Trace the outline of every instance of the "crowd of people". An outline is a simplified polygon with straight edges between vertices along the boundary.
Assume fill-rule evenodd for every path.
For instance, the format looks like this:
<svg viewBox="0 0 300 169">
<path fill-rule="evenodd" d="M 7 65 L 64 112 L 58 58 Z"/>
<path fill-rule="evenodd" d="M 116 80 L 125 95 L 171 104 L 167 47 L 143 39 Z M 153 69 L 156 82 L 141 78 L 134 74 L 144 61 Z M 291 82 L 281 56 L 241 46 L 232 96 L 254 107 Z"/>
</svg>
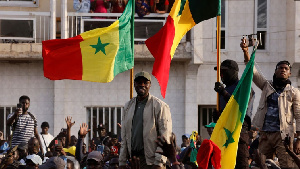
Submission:
<svg viewBox="0 0 300 169">
<path fill-rule="evenodd" d="M 197 164 L 196 159 L 198 149 L 207 142 L 195 131 L 181 136 L 182 142 L 179 147 L 176 142 L 176 137 L 172 130 L 172 121 L 170 108 L 165 102 L 150 94 L 151 82 L 151 75 L 147 72 L 143 71 L 136 74 L 134 80 L 134 85 L 137 95 L 125 104 L 123 113 L 120 137 L 113 133 L 108 133 L 104 123 L 97 126 L 98 137 L 91 138 L 87 144 L 85 139 L 90 130 L 86 123 L 80 124 L 80 129 L 77 136 L 71 134 L 71 130 L 75 123 L 69 115 L 65 120 L 67 128 L 63 128 L 57 136 L 52 136 L 48 131 L 50 127 L 47 122 L 41 122 L 41 132 L 38 134 L 37 118 L 29 112 L 30 100 L 29 96 L 21 96 L 15 112 L 8 115 L 7 120 L 7 125 L 12 127 L 13 133 L 11 139 L 3 138 L 3 133 L 0 133 L 0 151 L 1 155 L 0 168 L 17 169 L 21 168 L 61 169 L 65 168 L 69 169 L 90 168 L 109 169 L 124 168 L 139 169 L 159 169 L 170 168 L 174 169 L 207 168 L 217 168 L 215 160 L 213 163 L 209 158 L 207 164 Z M 272 82 L 267 80 L 254 68 L 253 81 L 262 92 L 257 112 L 251 121 L 252 107 L 255 94 L 252 90 L 247 112 L 241 132 L 236 159 L 236 169 L 260 168 L 264 169 L 271 168 L 280 168 L 285 169 L 300 168 L 300 93 L 298 89 L 291 86 L 290 76 L 292 67 L 288 61 L 280 61 L 276 66 Z M 220 94 L 220 110 L 213 113 L 213 122 L 205 126 L 210 137 L 217 122 L 239 81 L 238 74 L 238 64 L 232 60 L 226 60 L 221 63 L 220 70 L 222 83 L 216 81 L 214 90 Z M 242 42 L 241 46 L 246 64 L 250 59 L 247 43 Z"/>
<path fill-rule="evenodd" d="M 76 11 L 80 13 L 123 13 L 124 10 L 128 2 L 128 0 L 74 0 L 73 2 L 73 6 Z M 169 13 L 172 6 L 174 2 L 174 0 L 137 0 L 135 1 L 136 7 L 135 7 L 137 15 L 141 17 L 142 17 L 151 13 Z"/>
</svg>

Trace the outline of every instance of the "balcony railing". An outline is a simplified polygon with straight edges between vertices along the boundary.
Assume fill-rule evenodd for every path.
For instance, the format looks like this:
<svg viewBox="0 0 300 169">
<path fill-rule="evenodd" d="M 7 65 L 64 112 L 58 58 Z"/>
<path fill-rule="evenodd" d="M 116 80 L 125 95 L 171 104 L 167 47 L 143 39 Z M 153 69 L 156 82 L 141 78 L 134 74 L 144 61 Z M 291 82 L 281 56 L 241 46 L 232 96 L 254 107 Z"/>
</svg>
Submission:
<svg viewBox="0 0 300 169">
<path fill-rule="evenodd" d="M 0 43 L 41 43 L 43 40 L 47 40 L 55 38 L 64 38 L 73 37 L 83 32 L 97 28 L 107 27 L 115 21 L 120 17 L 122 13 L 84 13 L 68 12 L 66 18 L 61 18 L 61 22 L 63 22 L 66 26 L 65 31 L 63 27 L 59 28 L 59 23 L 56 30 L 55 23 L 51 23 L 54 21 L 51 17 L 51 12 L 36 12 L 14 11 L 0 11 Z M 135 14 L 135 41 L 142 42 L 152 36 L 156 33 L 162 28 L 166 21 L 168 14 L 160 14 L 152 13 L 150 14 L 143 17 L 145 18 L 140 18 Z M 64 36 L 60 37 L 60 32 L 64 32 Z M 185 38 L 180 42 L 185 42 Z"/>
<path fill-rule="evenodd" d="M 40 43 L 44 40 L 50 39 L 50 32 L 56 30 L 50 28 L 50 12 L 35 12 L 15 11 L 0 11 L 0 43 Z"/>
<path fill-rule="evenodd" d="M 83 13 L 69 12 L 67 15 L 67 22 L 68 36 L 71 37 L 75 36 L 83 32 L 97 28 L 107 27 L 115 21 L 120 17 L 122 13 Z M 144 41 L 155 34 L 156 33 L 162 28 L 165 23 L 168 16 L 168 14 L 162 14 L 152 13 L 148 15 L 147 15 L 142 18 L 138 18 L 137 14 L 136 16 L 135 14 L 135 26 L 134 30 L 135 34 L 135 41 Z"/>
</svg>

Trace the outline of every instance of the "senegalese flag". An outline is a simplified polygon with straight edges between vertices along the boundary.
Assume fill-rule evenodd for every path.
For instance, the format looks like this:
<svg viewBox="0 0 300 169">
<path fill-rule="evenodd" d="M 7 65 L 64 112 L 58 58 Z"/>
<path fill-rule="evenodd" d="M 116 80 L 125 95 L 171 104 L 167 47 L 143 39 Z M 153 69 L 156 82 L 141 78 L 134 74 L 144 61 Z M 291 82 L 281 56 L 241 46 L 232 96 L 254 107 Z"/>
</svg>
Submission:
<svg viewBox="0 0 300 169">
<path fill-rule="evenodd" d="M 99 28 L 86 32 L 74 37 L 66 39 L 56 39 L 44 41 L 42 43 L 43 47 L 44 69 L 44 76 L 52 80 L 68 79 L 89 81 L 106 83 L 112 81 L 117 74 L 132 68 L 134 64 L 133 47 L 134 47 L 133 40 L 133 29 L 134 17 L 132 17 L 133 7 L 134 0 L 129 0 L 127 5 L 123 13 L 118 20 L 117 20 L 109 26 L 104 28 Z"/>
<path fill-rule="evenodd" d="M 196 156 L 197 158 L 197 152 L 198 152 L 196 148 L 196 144 L 198 139 L 197 140 L 198 134 L 198 132 L 197 131 L 193 131 L 191 135 L 190 136 L 190 148 L 192 149 L 190 155 L 190 162 L 195 163 L 197 166 Z"/>
<path fill-rule="evenodd" d="M 247 109 L 251 91 L 252 80 L 253 76 L 253 71 L 255 55 L 256 49 L 252 53 L 251 58 L 247 65 L 239 82 L 226 106 L 217 122 L 213 132 L 210 140 L 216 144 L 220 148 L 221 152 L 221 169 L 231 169 L 235 168 L 238 145 L 241 129 L 243 124 Z"/>
<path fill-rule="evenodd" d="M 157 79 L 160 85 L 161 89 L 161 95 L 165 98 L 166 91 L 169 77 L 169 72 L 171 60 L 180 41 L 185 34 L 193 27 L 200 22 L 217 16 L 221 14 L 221 0 L 175 0 L 173 6 L 165 24 L 161 30 L 153 36 L 146 40 L 146 44 L 149 50 L 155 59 L 152 73 Z"/>
</svg>

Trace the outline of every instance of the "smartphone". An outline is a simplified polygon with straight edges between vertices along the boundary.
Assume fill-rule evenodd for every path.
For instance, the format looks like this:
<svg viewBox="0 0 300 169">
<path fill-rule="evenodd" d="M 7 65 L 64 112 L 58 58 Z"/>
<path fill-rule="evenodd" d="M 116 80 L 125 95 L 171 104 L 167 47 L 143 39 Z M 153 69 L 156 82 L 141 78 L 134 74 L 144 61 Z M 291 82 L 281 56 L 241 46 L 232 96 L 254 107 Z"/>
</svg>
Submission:
<svg viewBox="0 0 300 169">
<path fill-rule="evenodd" d="M 22 108 L 22 104 L 18 103 L 17 105 L 17 109 L 18 109 Z"/>
<path fill-rule="evenodd" d="M 102 155 L 104 151 L 104 146 L 102 145 L 98 145 L 97 147 L 97 151 L 99 151 Z"/>
<path fill-rule="evenodd" d="M 61 147 L 62 145 L 62 141 L 58 139 L 56 140 L 55 141 L 55 151 L 57 151 L 57 147 Z"/>
</svg>

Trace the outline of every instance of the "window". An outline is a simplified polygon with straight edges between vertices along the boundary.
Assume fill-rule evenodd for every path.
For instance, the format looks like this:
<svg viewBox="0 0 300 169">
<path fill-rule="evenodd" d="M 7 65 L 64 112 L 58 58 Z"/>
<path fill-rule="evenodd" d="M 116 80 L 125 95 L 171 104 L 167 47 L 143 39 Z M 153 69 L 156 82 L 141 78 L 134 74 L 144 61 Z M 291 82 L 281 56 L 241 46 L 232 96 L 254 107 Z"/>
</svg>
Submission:
<svg viewBox="0 0 300 169">
<path fill-rule="evenodd" d="M 11 128 L 6 125 L 6 120 L 9 114 L 15 111 L 16 107 L 10 106 L 6 106 L 8 107 L 0 107 L 0 131 L 3 132 L 3 136 L 4 140 L 9 140 L 10 135 L 12 132 L 11 133 Z"/>
<path fill-rule="evenodd" d="M 227 14 L 228 8 L 227 10 L 228 4 L 228 2 L 224 0 L 221 0 L 221 35 L 220 33 L 221 37 L 221 43 L 220 48 L 222 49 L 226 49 L 226 31 L 227 25 L 226 20 L 228 20 L 227 18 Z M 214 44 L 215 48 L 216 50 L 217 48 L 217 37 L 216 39 L 217 35 L 217 18 L 216 20 L 215 35 L 214 34 L 215 40 Z"/>
<path fill-rule="evenodd" d="M 261 40 L 260 41 L 260 46 L 259 44 L 258 49 L 262 50 L 266 50 L 267 48 L 267 43 L 268 37 L 267 33 L 268 27 L 268 0 L 256 0 L 255 3 L 256 9 L 255 16 L 255 30 L 257 34 L 257 39 Z"/>
<path fill-rule="evenodd" d="M 17 39 L 20 40 L 29 40 L 33 41 L 35 39 L 35 35 L 36 33 L 34 28 L 35 26 L 35 19 L 33 18 L 0 18 L 0 39 L 9 40 Z M 22 27 L 22 29 L 19 28 Z"/>
<path fill-rule="evenodd" d="M 209 123 L 213 122 L 213 112 L 216 108 L 217 107 L 212 105 L 210 106 L 205 106 L 199 105 L 198 108 L 198 132 L 202 137 L 203 138 L 207 138 L 208 136 L 208 134 L 206 130 L 205 125 L 209 124 Z"/>
<path fill-rule="evenodd" d="M 27 7 L 38 7 L 39 0 L 0 0 L 0 6 L 12 6 Z"/>
<path fill-rule="evenodd" d="M 97 132 L 97 127 L 100 123 L 104 124 L 107 130 L 107 133 L 110 132 L 113 134 L 117 134 L 119 138 L 121 135 L 121 130 L 118 126 L 117 123 L 120 123 L 121 125 L 121 119 L 123 111 L 123 107 L 88 107 L 86 108 L 87 112 L 87 123 L 89 127 L 91 130 L 88 135 L 88 139 L 90 139 L 94 137 L 99 137 L 98 133 Z"/>
</svg>

